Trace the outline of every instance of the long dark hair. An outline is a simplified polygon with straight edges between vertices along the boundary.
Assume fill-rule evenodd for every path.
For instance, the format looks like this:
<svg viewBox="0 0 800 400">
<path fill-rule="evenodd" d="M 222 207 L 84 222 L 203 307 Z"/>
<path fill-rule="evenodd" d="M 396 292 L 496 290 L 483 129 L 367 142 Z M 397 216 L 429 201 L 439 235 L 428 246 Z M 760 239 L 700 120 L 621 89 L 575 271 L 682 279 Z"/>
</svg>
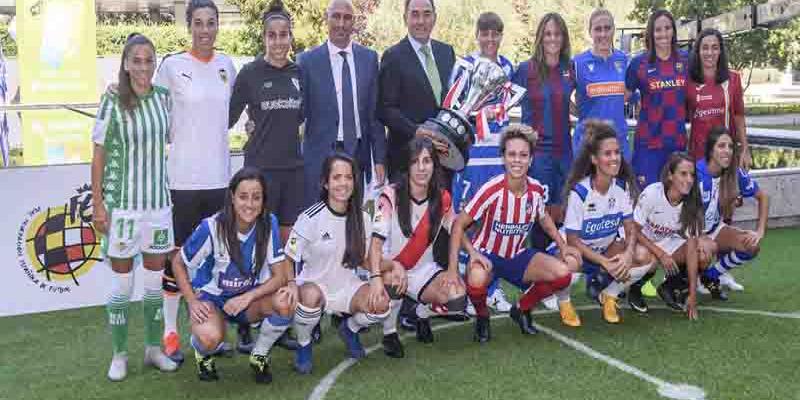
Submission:
<svg viewBox="0 0 800 400">
<path fill-rule="evenodd" d="M 131 33 L 128 37 L 122 53 L 120 66 L 118 74 L 118 83 L 117 90 L 120 100 L 121 105 L 125 111 L 131 111 L 138 107 L 139 103 L 139 97 L 134 91 L 131 82 L 130 73 L 126 70 L 125 66 L 128 57 L 133 47 L 139 45 L 145 45 L 149 46 L 153 53 L 154 63 L 156 54 L 154 44 L 145 36 L 138 33 Z"/>
<path fill-rule="evenodd" d="M 682 200 L 683 203 L 679 219 L 681 224 L 681 235 L 685 235 L 688 232 L 689 237 L 695 237 L 700 235 L 704 229 L 704 211 L 697 174 L 695 169 L 695 178 L 691 190 Z M 670 157 L 662 169 L 660 179 L 666 193 L 670 188 L 671 184 L 669 178 L 671 174 L 674 174 L 677 168 L 682 162 L 686 162 L 694 166 L 693 160 L 685 152 L 674 152 Z"/>
<path fill-rule="evenodd" d="M 365 232 L 363 215 L 361 206 L 363 202 L 363 190 L 361 176 L 358 165 L 354 159 L 345 153 L 340 152 L 336 152 L 325 159 L 322 170 L 320 200 L 328 204 L 329 191 L 327 187 L 332 170 L 333 164 L 337 161 L 341 161 L 350 165 L 354 181 L 353 186 L 353 192 L 348 202 L 346 213 L 346 239 L 345 252 L 342 261 L 342 265 L 346 268 L 355 268 L 363 264 L 366 253 Z"/>
<path fill-rule="evenodd" d="M 646 49 L 648 53 L 648 59 L 650 63 L 654 63 L 657 58 L 655 46 L 655 23 L 658 18 L 665 16 L 670 20 L 673 32 L 672 41 L 672 53 L 677 52 L 678 48 L 677 41 L 677 30 L 675 20 L 672 14 L 668 11 L 664 9 L 655 10 L 650 16 L 646 28 Z"/>
<path fill-rule="evenodd" d="M 226 192 L 223 207 L 216 216 L 216 232 L 221 242 L 226 244 L 230 258 L 237 267 L 242 275 L 258 277 L 267 255 L 271 231 L 271 225 L 268 220 L 270 213 L 267 203 L 267 187 L 262 174 L 256 167 L 244 167 L 233 176 Z M 237 218 L 233 204 L 235 193 L 240 183 L 247 180 L 254 180 L 260 184 L 262 191 L 262 211 L 260 217 L 255 220 L 256 245 L 255 260 L 251 260 L 256 264 L 252 268 L 255 272 L 251 275 L 250 270 L 246 269 L 244 265 L 238 238 L 238 227 Z"/>
<path fill-rule="evenodd" d="M 565 21 L 561 15 L 554 12 L 546 13 L 541 19 L 536 30 L 536 35 L 534 43 L 534 53 L 532 57 L 532 61 L 538 69 L 538 73 L 541 80 L 545 80 L 548 75 L 548 67 L 545 61 L 543 43 L 545 27 L 549 21 L 554 21 L 562 33 L 562 44 L 559 55 L 559 64 L 561 69 L 565 69 L 569 66 L 571 54 L 571 46 L 568 29 Z M 529 67 L 534 67 L 534 64 Z"/>
<path fill-rule="evenodd" d="M 704 77 L 702 61 L 700 51 L 703 39 L 710 36 L 714 36 L 719 40 L 720 52 L 715 74 L 715 84 L 721 84 L 729 79 L 729 69 L 727 57 L 727 53 L 722 35 L 718 30 L 711 28 L 706 28 L 700 32 L 692 48 L 689 59 L 689 71 L 691 79 L 695 82 L 700 83 L 704 83 Z"/>
<path fill-rule="evenodd" d="M 429 241 L 433 241 L 440 226 L 442 213 L 442 208 L 440 166 L 439 160 L 431 140 L 427 137 L 417 136 L 408 143 L 408 155 L 409 165 L 421 156 L 423 150 L 427 150 L 433 161 L 433 174 L 429 183 L 427 193 L 429 221 L 430 223 L 428 235 Z M 398 222 L 402 232 L 405 237 L 410 237 L 413 232 L 411 221 L 411 203 L 412 199 L 410 193 L 410 171 L 403 173 L 396 184 L 396 206 Z"/>
<path fill-rule="evenodd" d="M 563 198 L 568 199 L 570 192 L 575 185 L 587 176 L 592 176 L 597 173 L 595 165 L 591 161 L 592 156 L 598 156 L 600 151 L 602 142 L 609 139 L 617 140 L 616 132 L 612 126 L 606 123 L 596 119 L 590 119 L 584 122 L 584 135 L 583 144 L 578 155 L 574 161 L 567 180 L 563 190 Z M 632 204 L 638 196 L 638 188 L 632 168 L 623 157 L 620 148 L 620 169 L 616 177 L 625 182 L 625 189 L 628 191 L 631 198 Z"/>
<path fill-rule="evenodd" d="M 737 176 L 737 172 L 740 154 L 736 141 L 730 133 L 728 129 L 723 126 L 715 126 L 711 130 L 706 142 L 704 155 L 707 163 L 711 161 L 714 149 L 717 143 L 722 137 L 726 135 L 731 138 L 733 146 L 733 151 L 731 163 L 727 168 L 723 168 L 720 175 L 719 200 L 719 207 L 724 218 L 730 218 L 733 214 L 736 205 L 736 201 L 740 194 Z"/>
</svg>

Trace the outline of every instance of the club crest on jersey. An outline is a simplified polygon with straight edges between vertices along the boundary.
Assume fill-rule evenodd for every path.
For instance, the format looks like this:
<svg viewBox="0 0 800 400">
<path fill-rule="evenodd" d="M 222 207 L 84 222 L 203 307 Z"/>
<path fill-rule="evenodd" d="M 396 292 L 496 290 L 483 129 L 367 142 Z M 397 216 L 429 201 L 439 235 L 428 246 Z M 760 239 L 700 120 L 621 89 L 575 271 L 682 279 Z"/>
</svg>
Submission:
<svg viewBox="0 0 800 400">
<path fill-rule="evenodd" d="M 228 83 L 228 76 L 227 71 L 223 69 L 219 69 L 219 75 L 221 80 L 226 84 Z"/>
<path fill-rule="evenodd" d="M 263 88 L 265 89 L 269 89 L 273 87 L 273 85 L 272 81 L 266 81 L 265 83 L 264 81 Z"/>
<path fill-rule="evenodd" d="M 587 63 L 587 68 L 588 66 L 589 71 L 593 73 L 595 68 L 595 67 L 594 63 L 589 63 L 588 65 Z"/>
<path fill-rule="evenodd" d="M 678 62 L 677 64 L 676 62 L 676 69 L 678 73 L 682 73 L 683 71 L 683 64 L 682 62 Z"/>
<path fill-rule="evenodd" d="M 299 81 L 297 78 L 291 78 L 291 80 L 296 89 L 297 90 L 299 91 L 300 90 L 300 86 Z"/>
<path fill-rule="evenodd" d="M 616 69 L 618 73 L 622 73 L 624 69 L 624 62 L 622 61 L 615 61 L 615 69 Z"/>
<path fill-rule="evenodd" d="M 608 204 L 609 208 L 612 209 L 613 209 L 616 203 L 616 199 L 612 197 L 612 198 L 609 199 Z"/>
<path fill-rule="evenodd" d="M 294 237 L 294 236 L 289 239 L 288 248 L 291 253 L 296 254 L 297 250 L 297 237 Z"/>
</svg>

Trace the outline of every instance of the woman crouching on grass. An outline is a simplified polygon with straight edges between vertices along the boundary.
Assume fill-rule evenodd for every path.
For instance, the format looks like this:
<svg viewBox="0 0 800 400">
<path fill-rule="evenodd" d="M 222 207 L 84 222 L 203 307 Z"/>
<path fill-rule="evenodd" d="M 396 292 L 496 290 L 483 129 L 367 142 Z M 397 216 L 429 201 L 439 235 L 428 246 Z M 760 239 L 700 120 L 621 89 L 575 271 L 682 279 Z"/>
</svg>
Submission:
<svg viewBox="0 0 800 400">
<path fill-rule="evenodd" d="M 700 260 L 698 252 L 700 237 L 704 229 L 703 209 L 698 182 L 696 178 L 694 162 L 684 153 L 673 153 L 663 168 L 660 181 L 649 185 L 640 195 L 634 211 L 634 219 L 639 229 L 637 241 L 649 251 L 647 262 L 658 261 L 665 271 L 666 278 L 656 291 L 669 307 L 679 311 L 684 311 L 682 294 L 686 287 L 688 278 L 688 295 L 685 306 L 688 317 L 693 320 L 698 318 L 696 306 L 696 288 L 699 268 L 703 265 L 707 265 L 710 260 L 707 256 Z"/>
<path fill-rule="evenodd" d="M 187 301 L 192 327 L 191 345 L 195 350 L 199 380 L 216 381 L 218 377 L 213 356 L 224 342 L 225 320 L 247 325 L 261 321 L 260 331 L 250 357 L 250 363 L 258 383 L 270 383 L 272 379 L 270 368 L 270 348 L 288 327 L 295 308 L 297 292 L 290 263 L 286 262 L 280 241 L 278 220 L 266 206 L 267 187 L 258 168 L 245 167 L 234 175 L 229 185 L 222 210 L 201 222 L 173 260 L 175 277 L 182 294 Z M 190 282 L 187 267 L 193 277 Z"/>
<path fill-rule="evenodd" d="M 598 299 L 602 305 L 602 316 L 607 323 L 619 323 L 621 319 L 617 310 L 617 299 L 620 293 L 643 278 L 648 279 L 653 266 L 643 247 L 638 256 L 635 252 L 637 240 L 637 232 L 633 218 L 633 204 L 636 194 L 635 178 L 632 169 L 623 158 L 619 140 L 613 127 L 606 123 L 594 120 L 584 122 L 584 144 L 574 164 L 568 180 L 564 197 L 568 199 L 565 223 L 562 233 L 566 234 L 566 242 L 580 251 L 584 261 L 582 269 L 589 276 L 596 276 L 600 273 L 610 274 L 613 280 L 606 288 L 597 288 L 595 292 L 599 292 Z M 567 326 L 579 326 L 580 322 L 569 299 L 569 287 L 557 292 L 562 320 Z M 646 313 L 647 307 L 640 295 L 628 297 L 633 309 Z M 624 228 L 624 237 L 619 236 L 620 227 Z"/>
<path fill-rule="evenodd" d="M 704 246 L 700 253 L 707 253 L 709 257 L 718 256 L 718 260 L 702 274 L 701 281 L 715 299 L 727 300 L 727 294 L 721 290 L 721 281 L 726 278 L 729 286 L 734 286 L 735 282 L 728 272 L 732 269 L 737 268 L 756 257 L 760 249 L 760 242 L 766 231 L 769 207 L 769 198 L 745 170 L 739 167 L 738 159 L 741 155 L 736 143 L 728 129 L 719 126 L 712 129 L 706 142 L 704 160 L 697 162 L 697 173 L 705 211 L 705 235 L 714 246 Z M 758 219 L 756 231 L 740 230 L 723 222 L 732 218 L 736 204 L 740 198 L 756 198 L 758 205 Z"/>
</svg>

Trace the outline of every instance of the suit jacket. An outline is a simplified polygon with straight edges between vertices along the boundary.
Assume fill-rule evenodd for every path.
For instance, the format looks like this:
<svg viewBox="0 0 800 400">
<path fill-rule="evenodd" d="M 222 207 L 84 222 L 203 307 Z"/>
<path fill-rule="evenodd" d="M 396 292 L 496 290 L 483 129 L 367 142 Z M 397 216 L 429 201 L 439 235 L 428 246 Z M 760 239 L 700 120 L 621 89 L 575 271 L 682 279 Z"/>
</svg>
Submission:
<svg viewBox="0 0 800 400">
<path fill-rule="evenodd" d="M 302 77 L 304 110 L 306 121 L 303 146 L 303 153 L 305 164 L 306 206 L 318 201 L 320 176 L 324 159 L 331 153 L 337 139 L 339 119 L 339 112 L 333 75 L 327 42 L 301 54 L 298 57 Z M 357 147 L 354 143 L 344 143 L 345 149 L 357 159 L 367 181 L 371 181 L 371 159 L 377 164 L 385 164 L 386 138 L 385 129 L 378 119 L 376 110 L 378 89 L 378 57 L 375 51 L 353 42 L 352 46 L 355 72 L 356 91 L 359 121 L 362 145 Z"/>
<path fill-rule="evenodd" d="M 395 178 L 397 173 L 407 168 L 407 160 L 406 145 L 414 136 L 418 126 L 427 119 L 436 115 L 439 107 L 424 69 L 408 38 L 407 37 L 385 51 L 381 61 L 379 84 L 379 117 L 388 129 L 387 165 L 389 176 Z M 455 61 L 455 53 L 450 45 L 431 39 L 431 46 L 439 74 L 442 89 L 441 98 L 444 99 L 448 89 L 448 83 Z"/>
</svg>

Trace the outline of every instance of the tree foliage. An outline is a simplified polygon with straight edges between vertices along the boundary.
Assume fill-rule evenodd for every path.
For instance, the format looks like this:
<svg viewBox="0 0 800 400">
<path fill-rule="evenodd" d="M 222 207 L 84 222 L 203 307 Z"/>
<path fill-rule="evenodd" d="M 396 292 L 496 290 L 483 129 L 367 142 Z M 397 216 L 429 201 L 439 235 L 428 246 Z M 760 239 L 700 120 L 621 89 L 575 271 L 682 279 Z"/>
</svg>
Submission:
<svg viewBox="0 0 800 400">
<path fill-rule="evenodd" d="M 325 9 L 327 5 L 327 0 L 287 0 L 283 3 L 293 18 L 292 23 L 294 38 L 294 51 L 297 52 L 320 43 L 325 40 L 327 33 L 325 26 Z M 263 31 L 262 16 L 269 6 L 272 0 L 228 0 L 227 3 L 239 7 L 245 26 L 245 33 L 242 38 L 244 42 L 243 47 L 249 50 L 249 54 L 263 53 L 264 49 L 262 29 Z"/>
<path fill-rule="evenodd" d="M 733 68 L 738 69 L 772 66 L 783 69 L 788 63 L 800 64 L 800 46 L 797 39 L 800 34 L 800 23 L 795 21 L 779 27 L 767 29 L 758 29 L 737 34 L 727 38 L 729 60 Z M 634 9 L 629 16 L 643 23 L 654 10 L 662 8 L 668 9 L 678 20 L 684 19 L 691 20 L 708 18 L 714 16 L 752 4 L 749 0 L 636 0 Z M 756 3 L 763 3 L 767 0 L 757 0 Z"/>
</svg>

